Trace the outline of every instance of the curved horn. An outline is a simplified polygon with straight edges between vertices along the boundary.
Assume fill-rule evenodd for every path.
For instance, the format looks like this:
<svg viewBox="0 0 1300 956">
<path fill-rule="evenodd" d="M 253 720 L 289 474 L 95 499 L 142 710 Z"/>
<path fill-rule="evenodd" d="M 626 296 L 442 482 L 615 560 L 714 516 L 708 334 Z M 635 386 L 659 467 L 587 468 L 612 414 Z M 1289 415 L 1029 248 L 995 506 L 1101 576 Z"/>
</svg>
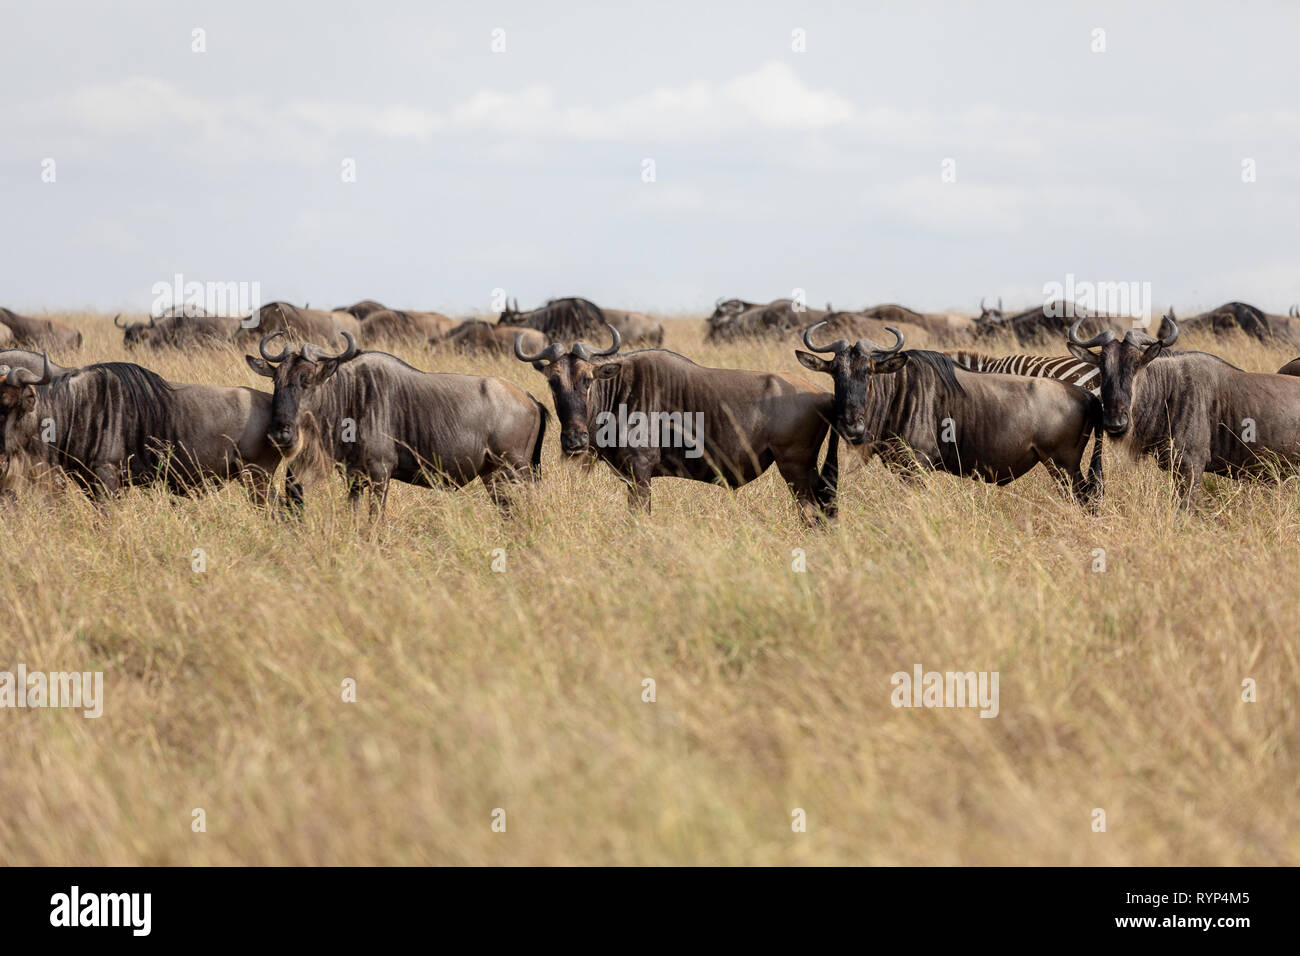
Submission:
<svg viewBox="0 0 1300 956">
<path fill-rule="evenodd" d="M 982 314 L 987 312 L 986 300 L 985 297 L 981 297 L 980 303 L 981 307 L 981 312 Z"/>
<path fill-rule="evenodd" d="M 885 329 L 893 333 L 896 339 L 896 343 L 891 347 L 887 349 L 875 349 L 873 356 L 878 355 L 886 357 L 894 354 L 900 351 L 904 344 L 904 336 L 897 328 L 890 326 L 885 326 Z"/>
<path fill-rule="evenodd" d="M 113 321 L 115 326 L 121 329 L 125 329 L 128 328 L 129 324 L 124 324 L 120 323 L 121 313 L 115 315 Z"/>
<path fill-rule="evenodd" d="M 1169 332 L 1159 340 L 1160 344 L 1166 349 L 1171 347 L 1177 340 L 1180 331 L 1174 318 L 1172 307 L 1169 313 L 1164 317 L 1165 321 L 1169 328 Z"/>
<path fill-rule="evenodd" d="M 1114 339 L 1114 332 L 1110 329 L 1105 329 L 1097 335 L 1086 341 L 1081 340 L 1078 336 L 1078 331 L 1086 317 L 1077 319 L 1071 326 L 1068 333 L 1069 342 L 1083 348 L 1091 348 L 1104 345 Z"/>
<path fill-rule="evenodd" d="M 346 345 L 344 351 L 334 355 L 324 354 L 319 353 L 312 359 L 315 361 L 330 361 L 345 362 L 355 357 L 358 353 L 358 349 L 354 338 L 349 332 L 340 330 L 339 334 L 344 338 Z"/>
<path fill-rule="evenodd" d="M 847 340 L 842 339 L 832 342 L 829 346 L 819 347 L 813 344 L 811 337 L 813 331 L 827 324 L 827 320 L 822 320 L 806 328 L 803 333 L 803 343 L 811 351 L 826 354 L 838 353 L 848 347 Z"/>
<path fill-rule="evenodd" d="M 595 358 L 611 356 L 615 354 L 621 345 L 621 336 L 617 329 L 606 322 L 606 327 L 610 330 L 612 343 L 607 349 L 591 351 L 591 357 Z"/>
<path fill-rule="evenodd" d="M 278 354 L 274 355 L 269 354 L 266 347 L 269 342 L 275 338 L 286 334 L 284 330 L 278 330 L 263 337 L 259 342 L 259 351 L 263 359 L 271 363 L 280 363 L 289 355 L 289 348 L 287 344 Z"/>
<path fill-rule="evenodd" d="M 50 364 L 47 353 L 42 353 L 43 363 L 43 372 L 38 376 L 25 367 L 17 367 L 10 369 L 4 378 L 4 384 L 13 386 L 40 385 L 48 384 L 52 378 Z"/>
<path fill-rule="evenodd" d="M 155 317 L 151 311 L 149 315 L 148 328 L 154 328 L 156 324 Z"/>
<path fill-rule="evenodd" d="M 551 351 L 551 345 L 547 344 L 535 354 L 530 356 L 524 353 L 522 347 L 522 342 L 526 332 L 522 331 L 516 335 L 514 342 L 514 353 L 518 360 L 525 362 L 532 362 L 543 360 L 544 357 L 552 359 L 558 356 L 548 356 L 547 353 Z"/>
</svg>

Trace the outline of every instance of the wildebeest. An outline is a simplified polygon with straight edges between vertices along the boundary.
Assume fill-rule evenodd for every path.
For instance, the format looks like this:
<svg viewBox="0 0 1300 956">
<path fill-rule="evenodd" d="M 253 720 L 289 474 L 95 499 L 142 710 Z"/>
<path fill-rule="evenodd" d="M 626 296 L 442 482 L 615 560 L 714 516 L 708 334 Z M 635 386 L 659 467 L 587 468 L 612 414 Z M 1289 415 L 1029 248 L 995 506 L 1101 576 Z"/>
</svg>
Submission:
<svg viewBox="0 0 1300 956">
<path fill-rule="evenodd" d="M 971 371 L 1051 378 L 1084 388 L 1096 395 L 1100 396 L 1100 373 L 1096 367 L 1071 356 L 1058 357 L 1021 354 L 996 357 L 964 350 L 945 351 L 958 365 Z"/>
<path fill-rule="evenodd" d="M 249 388 L 170 383 L 151 371 L 133 363 L 111 362 L 85 366 L 57 376 L 47 363 L 39 374 L 22 367 L 4 367 L 0 376 L 0 442 L 10 467 L 5 479 L 11 492 L 15 475 L 57 472 L 68 476 L 98 499 L 117 492 L 122 486 L 160 483 L 176 494 L 186 494 L 201 488 L 205 481 L 244 480 L 254 501 L 268 501 L 271 480 L 281 456 L 265 438 L 271 410 L 271 395 Z M 289 477 L 290 497 L 296 497 L 296 481 Z"/>
<path fill-rule="evenodd" d="M 126 348 L 147 347 L 155 349 L 168 348 L 191 348 L 231 344 L 241 325 L 241 319 L 237 317 L 213 316 L 202 313 L 175 312 L 156 318 L 151 314 L 146 322 L 120 323 L 120 315 L 114 317 L 114 324 L 124 332 L 123 344 Z"/>
<path fill-rule="evenodd" d="M 974 334 L 975 320 L 969 316 L 950 313 L 922 313 L 897 304 L 883 304 L 866 308 L 855 314 L 876 320 L 882 327 L 887 323 L 899 328 L 908 336 L 908 327 L 922 331 L 927 339 L 939 343 L 950 344 L 968 340 Z M 846 337 L 851 339 L 864 336 L 851 334 Z"/>
<path fill-rule="evenodd" d="M 278 332 L 259 341 L 260 356 L 245 356 L 251 369 L 274 380 L 269 439 L 291 461 L 316 458 L 338 465 L 346 476 L 354 512 L 363 491 L 369 489 L 371 517 L 384 510 L 390 479 L 428 487 L 444 484 L 461 487 L 479 477 L 502 512 L 508 514 L 511 486 L 523 480 L 537 480 L 547 410 L 524 390 L 504 379 L 420 371 L 388 353 L 359 350 L 351 334 L 341 333 L 347 347 L 338 354 L 328 354 L 309 344 L 271 354 L 266 347 Z"/>
<path fill-rule="evenodd" d="M 826 334 L 834 337 L 855 340 L 860 338 L 871 339 L 879 338 L 890 327 L 898 328 L 909 340 L 925 342 L 929 339 L 929 333 L 921 327 L 905 321 L 895 319 L 890 325 L 869 310 L 862 312 L 838 311 L 829 311 L 823 314 L 821 321 Z"/>
<path fill-rule="evenodd" d="M 343 331 L 349 332 L 355 338 L 360 336 L 361 322 L 348 312 L 338 311 L 328 312 L 297 307 L 285 302 L 274 302 L 259 308 L 243 322 L 235 340 L 242 345 L 258 341 L 265 336 L 275 332 L 285 332 L 291 340 L 328 339 Z"/>
<path fill-rule="evenodd" d="M 1168 330 L 1162 339 L 1132 329 L 1121 339 L 1108 329 L 1087 340 L 1080 339 L 1078 322 L 1069 331 L 1068 344 L 1073 355 L 1100 368 L 1104 427 L 1131 455 L 1152 455 L 1163 469 L 1174 471 L 1184 505 L 1191 506 L 1199 494 L 1203 473 L 1237 476 L 1266 472 L 1275 460 L 1300 461 L 1300 380 L 1290 375 L 1246 372 L 1211 354 L 1194 351 L 1169 351 L 1180 333 L 1176 320 L 1166 315 L 1162 328 Z"/>
<path fill-rule="evenodd" d="M 374 313 L 387 310 L 387 307 L 374 300 L 362 300 L 345 307 L 340 307 L 332 310 L 338 312 L 346 312 L 352 315 L 360 321 L 365 321 Z"/>
<path fill-rule="evenodd" d="M 361 324 L 362 343 L 368 347 L 383 345 L 410 345 L 423 343 L 436 336 L 444 334 L 456 324 L 450 317 L 434 312 L 411 312 L 385 309 L 370 313 Z"/>
<path fill-rule="evenodd" d="M 1277 340 L 1289 344 L 1300 344 L 1300 317 L 1296 314 L 1298 310 L 1293 306 L 1286 316 L 1267 313 L 1257 307 L 1238 301 L 1233 301 L 1194 316 L 1177 320 L 1172 307 L 1166 320 L 1175 320 L 1182 331 L 1203 331 L 1218 335 L 1230 334 L 1238 330 L 1261 341 Z M 1162 337 L 1168 333 L 1163 320 L 1157 331 L 1157 336 Z"/>
<path fill-rule="evenodd" d="M 76 367 L 66 367 L 50 361 L 47 354 L 23 349 L 2 349 L 0 353 L 0 364 L 12 368 L 22 367 L 39 375 L 48 364 L 52 376 L 56 377 L 64 375 L 76 370 Z"/>
<path fill-rule="evenodd" d="M 49 349 L 77 349 L 81 347 L 83 339 L 81 332 L 57 320 L 22 316 L 9 309 L 0 307 L 0 324 L 6 325 L 12 334 L 11 345 L 22 348 Z"/>
<path fill-rule="evenodd" d="M 891 328 L 897 342 L 886 350 L 865 339 L 852 344 L 842 339 L 820 347 L 811 340 L 820 323 L 805 329 L 803 340 L 810 352 L 795 351 L 804 367 L 831 375 L 835 385 L 833 428 L 852 445 L 861 446 L 866 454 L 879 454 L 888 466 L 910 473 L 925 468 L 1007 484 L 1042 463 L 1084 503 L 1091 503 L 1102 493 L 1101 406 L 1097 398 L 1081 388 L 1053 380 L 970 372 L 942 353 L 923 350 L 902 351 L 904 335 Z M 1082 471 L 1082 460 L 1090 435 L 1095 442 L 1089 472 Z"/>
<path fill-rule="evenodd" d="M 561 343 L 550 343 L 538 352 L 524 352 L 522 337 L 515 344 L 516 358 L 530 363 L 548 379 L 561 429 L 561 451 L 570 458 L 594 455 L 605 462 L 629 485 L 629 506 L 650 509 L 653 477 L 675 477 L 739 487 L 761 476 L 773 463 L 794 493 L 805 522 L 834 514 L 837 467 L 836 441 L 832 438 L 821 473 L 817 461 L 828 428 L 832 395 L 804 381 L 766 372 L 701 367 L 678 353 L 660 349 L 636 351 L 616 357 L 622 341 L 616 328 L 608 326 L 612 345 L 598 350 L 580 341 L 567 348 Z"/>
<path fill-rule="evenodd" d="M 1122 333 L 1134 327 L 1140 319 L 1099 314 L 1070 302 L 1055 300 L 1008 316 L 1002 311 L 1001 298 L 996 308 L 990 308 L 981 300 L 981 315 L 974 320 L 976 338 L 986 337 L 1002 332 L 1011 332 L 1020 346 L 1028 346 L 1047 340 L 1059 340 L 1059 336 L 1066 332 L 1075 319 L 1083 319 L 1085 328 L 1090 335 L 1108 329 Z"/>
<path fill-rule="evenodd" d="M 752 306 L 739 312 L 734 311 L 734 300 L 719 305 L 709 320 L 704 340 L 711 342 L 728 342 L 746 339 L 780 339 L 788 333 L 804 326 L 808 323 L 823 320 L 831 311 L 829 304 L 826 310 L 812 309 L 791 299 L 777 299 L 765 305 Z"/>
<path fill-rule="evenodd" d="M 517 302 L 508 305 L 499 316 L 498 325 L 531 328 L 541 332 L 550 340 L 572 341 L 600 334 L 607 324 L 614 325 L 629 343 L 656 345 L 662 344 L 663 329 L 661 324 L 641 313 L 618 310 L 605 310 L 589 300 L 577 296 L 550 300 L 538 309 L 520 311 Z"/>
<path fill-rule="evenodd" d="M 539 350 L 546 345 L 546 335 L 534 329 L 521 329 L 516 326 L 505 326 L 472 319 L 457 324 L 441 335 L 432 337 L 428 340 L 431 347 L 458 351 L 502 355 L 508 355 L 512 352 L 516 339 L 522 336 L 525 348 L 531 351 Z"/>
</svg>

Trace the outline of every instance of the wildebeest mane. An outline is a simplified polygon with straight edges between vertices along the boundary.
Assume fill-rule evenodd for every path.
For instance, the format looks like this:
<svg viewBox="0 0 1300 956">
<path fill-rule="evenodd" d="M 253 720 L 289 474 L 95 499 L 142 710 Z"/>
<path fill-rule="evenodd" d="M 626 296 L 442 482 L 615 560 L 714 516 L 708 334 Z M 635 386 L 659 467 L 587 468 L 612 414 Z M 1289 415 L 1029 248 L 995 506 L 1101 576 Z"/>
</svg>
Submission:
<svg viewBox="0 0 1300 956">
<path fill-rule="evenodd" d="M 910 362 L 922 369 L 933 373 L 942 387 L 949 392 L 957 394 L 964 394 L 964 390 L 956 377 L 955 370 L 960 367 L 954 362 L 952 357 L 940 352 L 929 350 L 908 350 L 901 354 L 908 356 Z"/>
</svg>

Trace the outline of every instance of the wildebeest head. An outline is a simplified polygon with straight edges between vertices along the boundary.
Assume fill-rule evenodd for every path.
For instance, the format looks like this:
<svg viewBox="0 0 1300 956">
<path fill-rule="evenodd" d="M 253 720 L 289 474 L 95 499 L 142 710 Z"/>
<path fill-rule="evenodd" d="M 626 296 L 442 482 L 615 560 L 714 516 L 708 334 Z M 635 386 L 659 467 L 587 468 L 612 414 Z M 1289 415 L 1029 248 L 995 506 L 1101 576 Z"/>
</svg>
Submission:
<svg viewBox="0 0 1300 956">
<path fill-rule="evenodd" d="M 147 333 L 155 328 L 156 322 L 154 317 L 151 313 L 147 322 L 139 322 L 121 323 L 119 314 L 114 317 L 114 326 L 124 330 L 124 346 L 128 349 L 133 349 L 138 345 L 144 344 L 148 337 Z"/>
<path fill-rule="evenodd" d="M 615 355 L 621 344 L 621 336 L 613 326 L 606 324 L 613 340 L 608 348 L 600 350 L 578 341 L 566 352 L 562 343 L 550 343 L 532 356 L 522 350 L 523 333 L 516 337 L 514 349 L 517 359 L 530 363 L 545 376 L 551 391 L 561 428 L 561 448 L 566 455 L 577 457 L 586 454 L 590 447 L 588 410 L 591 390 L 596 379 L 612 377 L 620 370 L 617 363 L 596 364 L 593 360 Z"/>
<path fill-rule="evenodd" d="M 826 346 L 816 346 L 812 340 L 812 333 L 827 322 L 823 321 L 810 326 L 803 332 L 803 341 L 810 352 L 796 351 L 796 355 L 803 367 L 832 375 L 834 386 L 834 429 L 852 444 L 861 444 L 866 435 L 866 415 L 871 375 L 896 372 L 908 362 L 908 354 L 900 354 L 904 342 L 904 335 L 893 326 L 885 326 L 896 338 L 896 344 L 885 350 L 864 338 L 851 345 L 847 339 L 839 339 Z M 822 353 L 832 356 L 826 360 L 812 353 Z"/>
<path fill-rule="evenodd" d="M 995 326 L 1000 324 L 1005 321 L 1005 317 L 1002 298 L 999 296 L 996 307 L 994 308 L 988 306 L 983 298 L 981 300 L 981 313 L 975 320 L 977 324 Z"/>
<path fill-rule="evenodd" d="M 26 368 L 0 365 L 0 467 L 7 472 L 12 457 L 22 451 L 24 447 L 36 439 L 38 428 L 36 417 L 37 396 L 35 386 L 49 384 L 52 378 L 48 355 L 43 355 L 43 372 L 39 375 Z"/>
<path fill-rule="evenodd" d="M 286 334 L 282 329 L 263 337 L 259 343 L 260 358 L 246 354 L 246 361 L 256 373 L 273 379 L 273 392 L 270 421 L 266 435 L 270 442 L 283 451 L 291 450 L 298 444 L 300 410 L 305 393 L 325 381 L 337 371 L 339 366 L 360 354 L 353 337 L 346 331 L 339 332 L 347 344 L 344 351 L 334 355 L 325 353 L 314 345 L 306 344 L 295 350 L 286 345 L 278 354 L 267 352 L 267 344 L 276 337 Z"/>
<path fill-rule="evenodd" d="M 1139 371 L 1171 347 L 1178 338 L 1179 330 L 1171 312 L 1164 317 L 1162 328 L 1164 336 L 1158 339 L 1138 329 L 1129 330 L 1122 339 L 1110 328 L 1085 341 L 1078 338 L 1078 330 L 1085 319 L 1079 319 L 1070 327 L 1068 347 L 1073 355 L 1083 361 L 1099 367 L 1101 375 L 1101 397 L 1103 408 L 1103 427 L 1111 436 L 1123 436 L 1130 427 L 1133 384 Z"/>
</svg>

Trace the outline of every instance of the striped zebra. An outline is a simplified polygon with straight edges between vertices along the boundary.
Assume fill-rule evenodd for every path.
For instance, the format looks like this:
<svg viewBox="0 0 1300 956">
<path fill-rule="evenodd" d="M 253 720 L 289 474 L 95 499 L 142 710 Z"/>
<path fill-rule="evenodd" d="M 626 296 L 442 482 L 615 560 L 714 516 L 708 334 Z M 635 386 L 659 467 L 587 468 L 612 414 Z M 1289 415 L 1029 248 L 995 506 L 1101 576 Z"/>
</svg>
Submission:
<svg viewBox="0 0 1300 956">
<path fill-rule="evenodd" d="M 962 350 L 946 352 L 957 364 L 971 371 L 1051 378 L 1080 386 L 1096 395 L 1100 394 L 1100 370 L 1098 366 L 1085 363 L 1071 356 L 1057 357 L 1021 354 L 997 357 Z"/>
</svg>

